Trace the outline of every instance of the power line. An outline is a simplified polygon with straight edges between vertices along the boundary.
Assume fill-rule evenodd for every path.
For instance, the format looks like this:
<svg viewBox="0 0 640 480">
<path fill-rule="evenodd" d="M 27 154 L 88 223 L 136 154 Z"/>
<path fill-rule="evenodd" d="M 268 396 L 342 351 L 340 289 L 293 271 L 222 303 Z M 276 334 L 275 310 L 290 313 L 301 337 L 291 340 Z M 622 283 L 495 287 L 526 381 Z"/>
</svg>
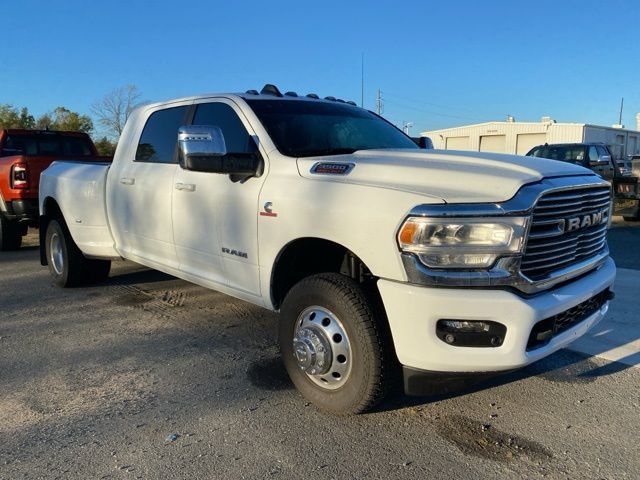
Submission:
<svg viewBox="0 0 640 480">
<path fill-rule="evenodd" d="M 364 108 L 364 54 L 362 51 L 361 56 L 361 108 Z"/>
<path fill-rule="evenodd" d="M 402 100 L 409 103 L 397 102 L 393 102 L 404 108 L 407 108 L 426 113 L 443 117 L 466 120 L 480 123 L 488 121 L 487 117 L 481 118 L 449 113 L 444 113 L 426 108 L 421 107 L 418 105 L 427 105 L 456 110 L 470 112 L 470 110 L 461 109 L 461 108 L 442 105 L 408 98 L 385 91 L 385 95 L 391 97 Z M 501 118 L 502 114 L 498 114 L 489 116 L 495 118 Z"/>
<path fill-rule="evenodd" d="M 402 107 L 425 113 L 438 116 L 471 121 L 476 122 L 483 122 L 487 119 L 481 119 L 473 117 L 461 116 L 463 115 L 448 114 L 432 110 L 422 108 L 409 103 L 399 102 L 396 101 L 391 103 L 393 103 Z"/>
<path fill-rule="evenodd" d="M 426 105 L 433 107 L 440 108 L 457 110 L 463 112 L 472 113 L 470 110 L 462 108 L 449 105 L 438 104 L 424 101 L 425 100 L 418 100 L 395 94 L 396 93 L 391 93 L 385 90 L 385 94 L 388 96 L 409 102 L 413 104 Z"/>
</svg>

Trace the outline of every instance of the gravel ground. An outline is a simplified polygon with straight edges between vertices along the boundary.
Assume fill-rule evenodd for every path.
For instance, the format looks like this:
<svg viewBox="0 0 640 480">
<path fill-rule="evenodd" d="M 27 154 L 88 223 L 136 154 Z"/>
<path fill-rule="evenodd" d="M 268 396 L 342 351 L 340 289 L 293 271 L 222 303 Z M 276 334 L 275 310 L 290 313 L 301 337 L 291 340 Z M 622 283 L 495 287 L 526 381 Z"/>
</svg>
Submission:
<svg viewBox="0 0 640 480">
<path fill-rule="evenodd" d="M 39 478 L 377 478 L 590 478 L 633 479 L 640 473 L 640 369 L 564 350 L 526 369 L 494 379 L 460 393 L 430 398 L 410 398 L 396 392 L 374 413 L 353 417 L 337 417 L 319 412 L 295 391 L 284 372 L 276 346 L 276 314 L 127 262 L 115 262 L 110 280 L 102 286 L 63 290 L 51 286 L 47 270 L 38 264 L 37 237 L 31 233 L 20 252 L 0 252 L 0 479 Z M 617 225 L 612 243 L 632 268 L 639 268 L 634 256 L 620 250 L 640 240 L 640 229 Z"/>
</svg>

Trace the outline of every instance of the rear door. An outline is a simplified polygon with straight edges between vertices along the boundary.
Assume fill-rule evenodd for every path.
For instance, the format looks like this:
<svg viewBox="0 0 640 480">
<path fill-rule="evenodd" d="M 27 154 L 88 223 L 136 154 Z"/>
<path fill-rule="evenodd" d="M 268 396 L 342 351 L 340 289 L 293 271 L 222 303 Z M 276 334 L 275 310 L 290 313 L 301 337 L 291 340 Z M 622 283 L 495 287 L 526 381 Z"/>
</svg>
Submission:
<svg viewBox="0 0 640 480">
<path fill-rule="evenodd" d="M 178 261 L 173 241 L 172 200 L 173 183 L 177 167 L 177 133 L 180 126 L 185 124 L 190 104 L 179 104 L 174 106 L 158 108 L 150 114 L 140 134 L 133 138 L 139 138 L 137 145 L 133 145 L 127 150 L 133 158 L 121 158 L 110 174 L 110 218 L 119 249 L 134 259 L 141 259 L 143 263 L 157 268 L 167 266 L 174 269 L 178 269 Z"/>
</svg>

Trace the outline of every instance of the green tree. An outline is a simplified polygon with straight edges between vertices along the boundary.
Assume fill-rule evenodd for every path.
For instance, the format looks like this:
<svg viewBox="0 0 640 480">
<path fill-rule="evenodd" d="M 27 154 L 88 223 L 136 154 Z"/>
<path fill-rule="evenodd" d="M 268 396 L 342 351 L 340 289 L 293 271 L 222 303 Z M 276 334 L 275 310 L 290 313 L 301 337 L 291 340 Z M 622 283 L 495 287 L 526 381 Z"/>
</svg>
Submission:
<svg viewBox="0 0 640 480">
<path fill-rule="evenodd" d="M 110 141 L 106 136 L 94 141 L 97 150 L 100 155 L 109 156 L 113 156 L 118 143 Z"/>
<path fill-rule="evenodd" d="M 35 120 L 26 107 L 19 110 L 15 107 L 9 104 L 2 104 L 0 107 L 0 128 L 17 128 L 30 129 L 35 127 Z"/>
<path fill-rule="evenodd" d="M 20 111 L 19 120 L 21 127 L 25 129 L 33 129 L 35 126 L 35 119 L 33 115 L 31 115 L 26 107 L 23 107 Z"/>
<path fill-rule="evenodd" d="M 90 117 L 86 115 L 82 115 L 76 112 L 71 111 L 64 107 L 61 106 L 56 108 L 53 112 L 42 115 L 37 122 L 38 128 L 48 128 L 52 130 L 56 130 L 79 131 L 89 133 L 93 130 L 93 123 Z"/>
<path fill-rule="evenodd" d="M 54 123 L 52 116 L 48 113 L 46 113 L 37 118 L 35 125 L 37 129 L 42 129 L 40 130 L 49 129 L 54 129 L 53 123 Z"/>
</svg>

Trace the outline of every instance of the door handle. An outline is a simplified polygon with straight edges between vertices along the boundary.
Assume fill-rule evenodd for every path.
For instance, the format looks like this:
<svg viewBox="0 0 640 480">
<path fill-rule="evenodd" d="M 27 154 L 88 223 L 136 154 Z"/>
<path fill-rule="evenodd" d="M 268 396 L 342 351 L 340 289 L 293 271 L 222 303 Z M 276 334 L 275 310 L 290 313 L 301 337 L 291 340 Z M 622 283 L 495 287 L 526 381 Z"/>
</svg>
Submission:
<svg viewBox="0 0 640 480">
<path fill-rule="evenodd" d="M 176 183 L 175 186 L 176 190 L 187 191 L 192 192 L 196 190 L 196 185 L 194 184 Z"/>
<path fill-rule="evenodd" d="M 135 183 L 135 179 L 133 178 L 123 177 L 120 179 L 120 183 L 124 185 L 134 185 Z"/>
</svg>

